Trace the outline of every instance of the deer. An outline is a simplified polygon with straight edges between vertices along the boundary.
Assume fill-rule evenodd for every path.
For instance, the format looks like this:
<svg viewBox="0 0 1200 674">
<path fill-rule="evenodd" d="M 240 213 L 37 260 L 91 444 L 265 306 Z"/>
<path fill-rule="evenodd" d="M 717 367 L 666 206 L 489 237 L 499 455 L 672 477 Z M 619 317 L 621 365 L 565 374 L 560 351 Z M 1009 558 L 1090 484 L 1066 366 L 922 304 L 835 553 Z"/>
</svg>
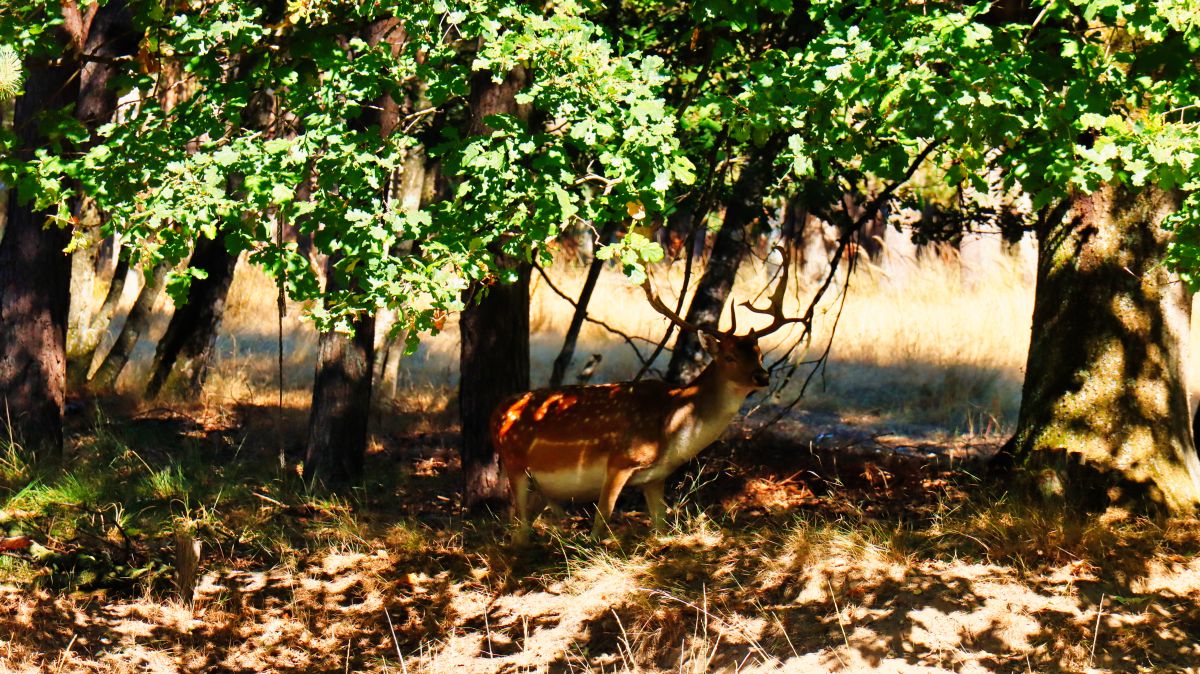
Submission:
<svg viewBox="0 0 1200 674">
<path fill-rule="evenodd" d="M 641 487 L 654 530 L 661 533 L 666 523 L 665 482 L 671 474 L 718 439 L 734 419 L 749 394 L 770 384 L 770 374 L 764 366 L 759 340 L 787 324 L 804 320 L 784 317 L 780 310 L 788 275 L 785 271 L 768 309 L 758 309 L 748 302 L 742 303 L 752 311 L 774 317 L 770 327 L 736 335 L 736 305 L 731 308 L 731 327 L 727 332 L 697 326 L 678 316 L 655 295 L 648 279 L 641 284 L 652 307 L 680 329 L 696 333 L 712 359 L 695 380 L 684 386 L 673 386 L 661 380 L 643 380 L 610 384 L 569 386 L 531 391 L 504 400 L 490 418 L 490 435 L 508 481 L 516 523 L 513 544 L 527 545 L 534 522 L 546 506 L 569 500 L 595 500 L 597 504 L 591 536 L 598 539 L 607 532 L 617 498 L 625 487 Z"/>
</svg>

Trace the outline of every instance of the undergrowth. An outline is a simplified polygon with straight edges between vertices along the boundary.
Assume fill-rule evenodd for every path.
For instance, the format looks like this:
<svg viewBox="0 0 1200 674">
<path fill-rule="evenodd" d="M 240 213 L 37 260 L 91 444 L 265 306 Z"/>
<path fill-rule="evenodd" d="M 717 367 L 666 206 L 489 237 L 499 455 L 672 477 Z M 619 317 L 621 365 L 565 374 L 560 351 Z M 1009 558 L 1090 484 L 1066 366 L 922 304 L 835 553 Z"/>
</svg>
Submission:
<svg viewBox="0 0 1200 674">
<path fill-rule="evenodd" d="M 174 583 L 175 533 L 184 532 L 201 542 L 200 586 L 192 609 L 220 630 L 256 633 L 284 624 L 308 668 L 383 671 L 445 671 L 483 667 L 460 652 L 478 647 L 480 662 L 539 657 L 567 671 L 718 671 L 755 665 L 768 669 L 824 652 L 823 668 L 871 651 L 864 625 L 907 624 L 930 607 L 957 602 L 962 612 L 988 606 L 996 583 L 1057 590 L 1094 583 L 1118 608 L 1144 617 L 1155 569 L 1188 565 L 1200 555 L 1200 528 L 1195 520 L 1151 520 L 1116 511 L 1085 517 L 1053 505 L 1022 500 L 995 483 L 961 472 L 925 475 L 902 496 L 895 488 L 829 481 L 804 506 L 753 511 L 724 509 L 712 496 L 730 476 L 695 472 L 678 481 L 669 530 L 653 536 L 638 499 L 628 499 L 608 541 L 587 538 L 587 506 L 538 522 L 531 547 L 510 547 L 505 515 L 464 516 L 438 496 L 451 492 L 457 466 L 440 460 L 442 449 L 382 443 L 368 457 L 368 480 L 337 496 L 303 480 L 293 460 L 280 469 L 273 447 L 238 418 L 227 428 L 206 428 L 178 414 L 115 421 L 97 410 L 72 433 L 65 456 L 57 463 L 38 463 L 10 444 L 0 450 L 0 536 L 29 536 L 34 544 L 0 555 L 0 584 L 120 604 L 179 606 Z M 1096 654 L 1054 647 L 1052 639 L 1075 639 L 1080 628 L 1057 617 L 1037 630 L 1039 642 L 1020 651 L 1035 662 L 1081 662 Z M 199 649 L 207 666 L 226 667 L 231 653 L 211 645 Z M 245 640 L 242 655 L 271 670 L 274 656 Z M 1168 605 L 1164 619 L 1183 620 L 1186 603 Z M 154 643 L 194 643 L 190 631 Z M 1130 636 L 1119 653 L 1148 645 Z M 943 652 L 928 662 L 952 665 Z"/>
</svg>

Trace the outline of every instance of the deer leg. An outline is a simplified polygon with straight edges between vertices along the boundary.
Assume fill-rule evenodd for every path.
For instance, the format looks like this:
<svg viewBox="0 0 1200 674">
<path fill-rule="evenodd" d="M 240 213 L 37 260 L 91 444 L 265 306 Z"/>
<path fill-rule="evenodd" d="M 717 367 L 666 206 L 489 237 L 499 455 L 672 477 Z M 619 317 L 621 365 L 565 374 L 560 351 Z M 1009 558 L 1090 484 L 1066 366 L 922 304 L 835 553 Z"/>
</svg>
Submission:
<svg viewBox="0 0 1200 674">
<path fill-rule="evenodd" d="M 529 541 L 532 525 L 544 507 L 545 501 L 541 493 L 537 490 L 531 477 L 527 473 L 523 472 L 510 478 L 510 486 L 513 496 L 515 514 L 517 521 L 517 529 L 513 536 L 513 543 L 517 545 L 526 545 Z"/>
<path fill-rule="evenodd" d="M 608 523 L 614 509 L 617 498 L 628 480 L 632 475 L 635 469 L 631 468 L 614 469 L 610 467 L 607 473 L 598 504 L 595 520 L 591 536 L 598 539 L 604 534 L 610 531 Z"/>
<path fill-rule="evenodd" d="M 656 480 L 645 484 L 642 488 L 643 493 L 654 530 L 660 532 L 664 530 L 666 525 L 666 516 L 667 510 L 664 497 L 665 485 L 665 480 Z"/>
</svg>

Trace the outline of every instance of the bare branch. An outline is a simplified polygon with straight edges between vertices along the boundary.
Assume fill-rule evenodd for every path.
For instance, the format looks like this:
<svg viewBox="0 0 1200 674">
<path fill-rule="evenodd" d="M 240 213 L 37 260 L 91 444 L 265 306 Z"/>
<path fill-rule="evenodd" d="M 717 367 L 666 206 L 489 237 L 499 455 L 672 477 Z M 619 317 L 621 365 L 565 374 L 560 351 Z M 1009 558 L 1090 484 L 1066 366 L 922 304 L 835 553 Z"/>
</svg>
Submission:
<svg viewBox="0 0 1200 674">
<path fill-rule="evenodd" d="M 635 338 L 650 343 L 654 343 L 649 340 L 639 336 L 632 336 L 602 321 L 585 314 L 584 318 L 589 322 L 599 325 L 609 332 L 619 336 L 630 346 L 639 362 L 645 367 L 648 363 L 634 342 Z M 535 263 L 534 266 L 545 281 L 547 285 L 555 294 L 575 307 L 577 304 L 575 300 L 566 294 L 555 285 L 541 266 Z"/>
<path fill-rule="evenodd" d="M 909 180 L 928 157 L 946 139 L 935 139 L 928 144 L 913 160 L 901 178 L 891 183 L 872 200 L 852 225 L 841 232 L 837 248 L 831 258 L 829 270 L 824 281 L 811 300 L 803 316 L 797 319 L 786 319 L 790 322 L 799 322 L 805 326 L 797 341 L 768 369 L 773 371 L 783 362 L 788 359 L 797 346 L 811 339 L 813 318 L 817 307 L 836 277 L 841 262 L 849 245 L 851 237 L 867 222 L 872 219 L 900 186 Z M 784 406 L 757 431 L 756 435 L 778 421 L 803 398 L 812 379 L 818 371 L 825 367 L 848 294 L 849 274 L 853 272 L 856 263 L 853 258 L 848 261 L 849 268 L 847 279 L 828 342 L 821 356 L 810 362 L 813 366 L 796 398 Z M 796 370 L 795 365 L 779 386 L 773 388 L 773 392 L 781 391 Z M 773 294 L 772 303 L 775 304 L 775 298 L 783 299 L 782 282 Z M 771 313 L 759 310 L 755 310 L 759 313 Z"/>
</svg>

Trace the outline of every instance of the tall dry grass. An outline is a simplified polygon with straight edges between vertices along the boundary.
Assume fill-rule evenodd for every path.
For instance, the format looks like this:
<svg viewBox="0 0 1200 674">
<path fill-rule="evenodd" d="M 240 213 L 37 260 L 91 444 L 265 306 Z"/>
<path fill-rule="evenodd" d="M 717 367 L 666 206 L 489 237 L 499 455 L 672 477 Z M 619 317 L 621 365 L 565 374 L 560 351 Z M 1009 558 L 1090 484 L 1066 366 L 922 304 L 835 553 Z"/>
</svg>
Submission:
<svg viewBox="0 0 1200 674">
<path fill-rule="evenodd" d="M 1005 430 L 1016 421 L 1029 336 L 1034 287 L 1032 259 L 999 253 L 965 260 L 945 248 L 936 254 L 889 255 L 883 267 L 862 262 L 848 282 L 842 274 L 821 303 L 810 347 L 793 351 L 792 361 L 808 361 L 823 353 L 836 326 L 827 364 L 815 374 L 798 409 L 836 414 L 850 422 L 888 422 L 936 426 L 951 432 Z M 276 395 L 276 292 L 269 276 L 249 265 L 241 265 L 232 287 L 214 370 L 205 394 L 211 402 L 273 402 Z M 440 335 L 425 338 L 415 354 L 401 358 L 394 349 L 377 398 L 392 404 L 414 404 L 419 409 L 441 409 L 451 402 L 457 381 L 458 331 L 453 318 Z M 618 272 L 606 268 L 591 303 L 589 315 L 630 335 L 643 356 L 650 353 L 668 324 Z M 531 378 L 535 386 L 545 385 L 573 311 L 535 272 L 531 298 Z M 306 405 L 315 363 L 317 336 L 298 306 L 290 302 L 284 322 L 284 378 L 286 403 L 299 407 Z M 641 365 L 627 341 L 594 323 L 584 323 L 568 382 L 592 354 L 602 355 L 592 382 L 618 381 L 632 377 Z M 142 341 L 121 383 L 125 390 L 136 391 L 145 376 L 155 341 L 163 331 L 170 306 L 163 298 L 148 338 Z M 765 265 L 754 259 L 744 266 L 732 293 L 738 302 L 760 297 L 768 278 Z M 560 260 L 546 271 L 557 288 L 577 298 L 587 270 L 579 262 Z M 683 288 L 683 264 L 653 269 L 651 279 L 669 305 Z M 794 273 L 784 310 L 792 315 L 804 310 L 819 281 L 797 281 Z M 800 334 L 794 325 L 766 341 L 767 360 L 772 363 Z M 791 401 L 811 369 L 803 365 L 776 401 Z M 765 321 L 742 308 L 738 314 L 740 332 Z M 127 286 L 125 306 L 133 302 L 136 283 Z M 670 352 L 666 351 L 653 365 L 664 370 Z M 1191 381 L 1200 374 L 1193 360 Z M 728 309 L 721 326 L 730 326 Z"/>
<path fill-rule="evenodd" d="M 861 263 L 847 284 L 843 273 L 822 301 L 810 346 L 793 351 L 792 361 L 810 360 L 825 350 L 843 302 L 827 366 L 815 375 L 799 408 L 837 414 L 848 419 L 936 425 L 950 431 L 970 431 L 1012 425 L 1017 411 L 1032 308 L 1032 269 L 1015 257 L 1000 254 L 984 263 L 964 263 L 955 253 L 945 252 L 936 255 L 890 256 L 885 267 Z M 247 265 L 239 273 L 232 288 L 219 358 L 207 393 L 216 399 L 273 399 L 276 373 L 275 291 L 268 277 Z M 389 369 L 379 387 L 381 400 L 394 398 L 437 408 L 452 398 L 457 381 L 458 331 L 453 319 L 442 334 L 424 339 L 416 353 L 400 359 L 393 350 Z M 650 353 L 668 324 L 618 272 L 606 268 L 591 303 L 589 315 L 631 336 L 643 357 Z M 573 310 L 535 271 L 531 296 L 531 377 L 535 386 L 546 384 Z M 618 381 L 632 377 L 642 364 L 628 343 L 596 323 L 584 323 L 568 382 L 592 354 L 602 355 L 592 382 Z M 285 386 L 289 403 L 304 405 L 315 362 L 317 337 L 301 316 L 300 307 L 290 306 L 284 328 Z M 754 259 L 745 265 L 732 293 L 738 302 L 760 297 L 769 276 L 764 264 Z M 575 261 L 560 261 L 546 271 L 556 288 L 577 298 L 587 269 Z M 653 269 L 652 281 L 670 305 L 683 287 L 683 264 Z M 805 310 L 818 281 L 797 281 L 795 273 L 784 308 L 791 316 Z M 800 335 L 800 326 L 792 326 L 766 340 L 767 361 L 774 362 Z M 779 400 L 793 399 L 810 368 L 802 365 Z M 738 331 L 763 324 L 766 318 L 739 309 Z M 653 365 L 658 370 L 666 369 L 667 351 Z M 728 310 L 721 325 L 729 328 Z"/>
</svg>

